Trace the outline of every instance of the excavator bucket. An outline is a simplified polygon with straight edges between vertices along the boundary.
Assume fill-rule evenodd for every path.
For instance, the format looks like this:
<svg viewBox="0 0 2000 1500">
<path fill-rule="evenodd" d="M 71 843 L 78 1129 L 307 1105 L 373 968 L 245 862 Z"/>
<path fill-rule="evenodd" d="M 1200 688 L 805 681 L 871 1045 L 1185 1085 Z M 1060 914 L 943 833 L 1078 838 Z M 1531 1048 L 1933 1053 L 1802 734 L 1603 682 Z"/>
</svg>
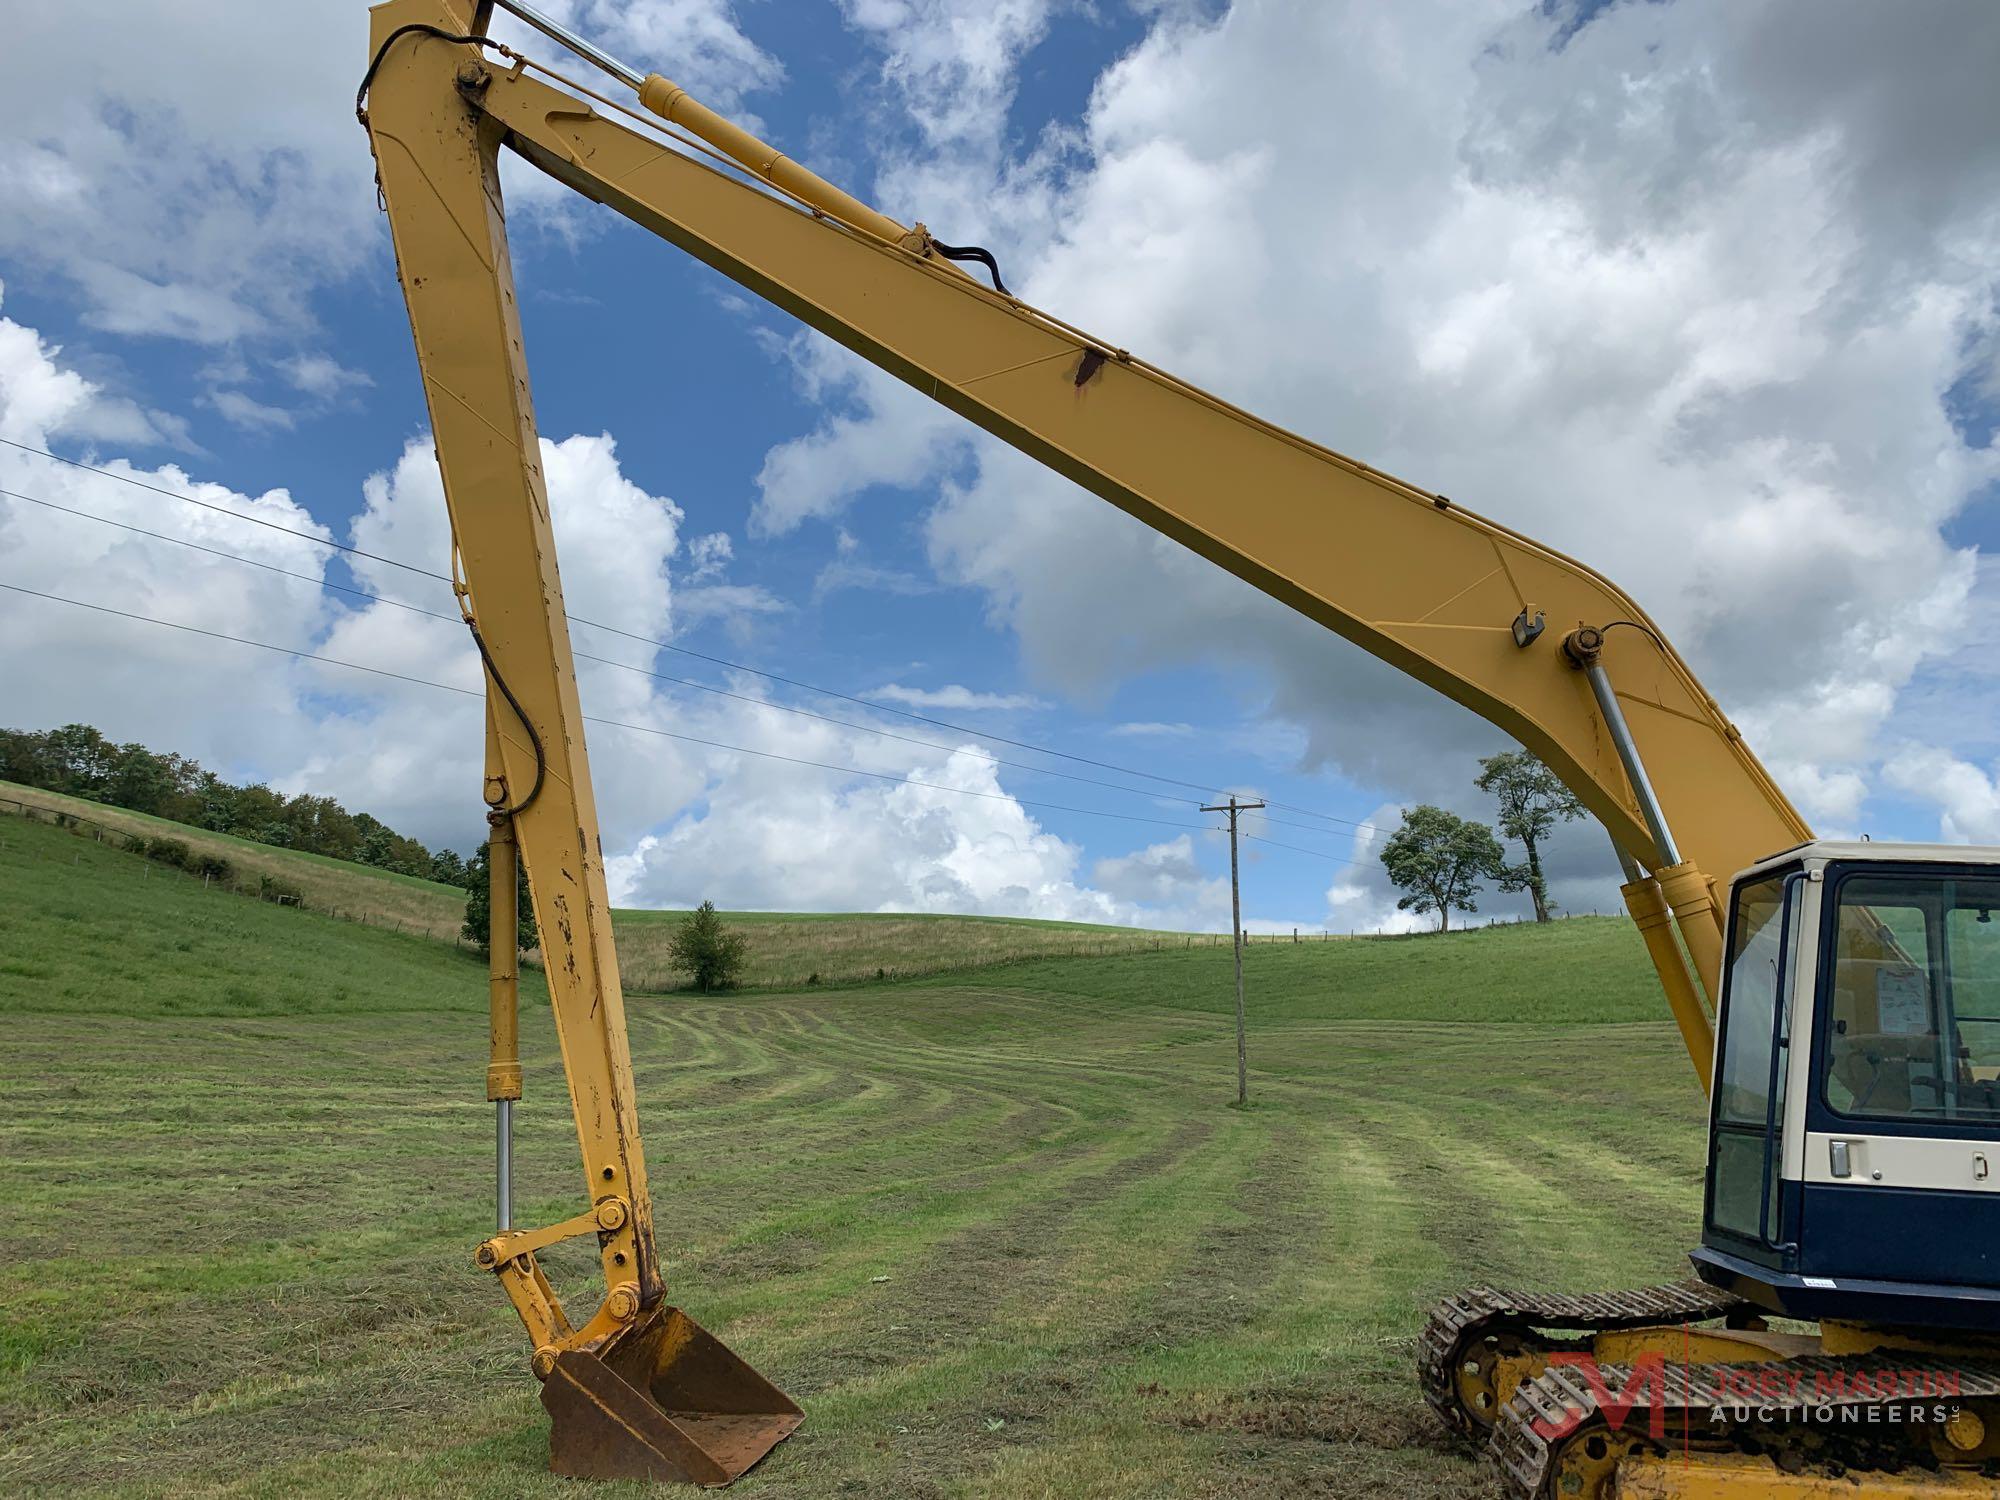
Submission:
<svg viewBox="0 0 2000 1500">
<path fill-rule="evenodd" d="M 715 1487 L 731 1484 L 801 1423 L 801 1408 L 678 1308 L 660 1304 L 595 1352 L 562 1352 L 545 1382 L 541 1399 L 551 1418 L 551 1470 L 562 1475 L 597 1479 L 638 1478 Z"/>
</svg>

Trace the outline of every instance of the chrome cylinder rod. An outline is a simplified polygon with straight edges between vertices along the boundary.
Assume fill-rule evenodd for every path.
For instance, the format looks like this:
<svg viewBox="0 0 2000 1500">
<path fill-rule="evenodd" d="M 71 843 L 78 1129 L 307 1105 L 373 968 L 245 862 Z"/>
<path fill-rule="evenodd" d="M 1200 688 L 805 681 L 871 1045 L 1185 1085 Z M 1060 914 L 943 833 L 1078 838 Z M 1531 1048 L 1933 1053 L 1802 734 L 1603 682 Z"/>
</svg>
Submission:
<svg viewBox="0 0 2000 1500">
<path fill-rule="evenodd" d="M 1645 879 L 1645 872 L 1639 864 L 1613 836 L 1611 841 L 1622 871 L 1625 883 L 1629 884 Z"/>
<path fill-rule="evenodd" d="M 501 1099 L 496 1102 L 496 1231 L 506 1231 L 512 1229 L 512 1124 L 513 1100 Z"/>
<path fill-rule="evenodd" d="M 1583 668 L 1626 774 L 1639 804 L 1639 809 L 1656 847 L 1661 867 L 1677 866 L 1682 861 L 1614 690 L 1600 661 L 1592 659 L 1583 664 Z"/>
<path fill-rule="evenodd" d="M 615 77 L 635 91 L 644 83 L 645 77 L 592 44 L 565 26 L 520 0 L 494 0 L 495 4 L 589 62 Z"/>
</svg>

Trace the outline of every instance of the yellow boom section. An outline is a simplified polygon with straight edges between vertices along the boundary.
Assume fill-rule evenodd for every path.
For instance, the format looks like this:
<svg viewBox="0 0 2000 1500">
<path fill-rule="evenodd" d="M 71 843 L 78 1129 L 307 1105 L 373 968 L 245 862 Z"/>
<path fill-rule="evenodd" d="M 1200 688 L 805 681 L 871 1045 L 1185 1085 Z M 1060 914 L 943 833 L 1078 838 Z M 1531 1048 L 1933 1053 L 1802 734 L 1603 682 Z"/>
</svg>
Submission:
<svg viewBox="0 0 2000 1500">
<path fill-rule="evenodd" d="M 516 70 L 468 92 L 515 150 L 546 172 L 625 215 L 1059 472 L 1505 729 L 1556 769 L 1630 854 L 1656 870 L 1663 862 L 1584 676 L 1562 655 L 1561 640 L 1573 627 L 1630 624 L 1605 636 L 1603 659 L 1685 861 L 1718 878 L 1811 834 L 1736 731 L 1633 600 L 1584 565 L 1455 504 L 1275 427 L 911 249 L 755 188 L 597 112 L 572 95 Z M 1543 612 L 1552 628 L 1527 647 L 1516 645 L 1513 624 Z"/>
<path fill-rule="evenodd" d="M 933 261 L 757 190 L 596 112 L 571 95 L 518 72 L 493 74 L 480 107 L 507 132 L 506 144 L 548 173 L 632 219 L 1045 464 L 1503 728 L 1554 767 L 1626 849 L 1652 868 L 1661 862 L 1584 677 L 1561 658 L 1560 639 L 1573 626 L 1633 622 L 1607 638 L 1603 656 L 1684 856 L 1720 878 L 1811 833 L 1716 705 L 1631 599 L 1583 565 L 1457 505 L 1284 431 Z M 1552 628 L 1528 648 L 1516 647 L 1510 627 L 1523 610 L 1544 612 Z"/>
</svg>

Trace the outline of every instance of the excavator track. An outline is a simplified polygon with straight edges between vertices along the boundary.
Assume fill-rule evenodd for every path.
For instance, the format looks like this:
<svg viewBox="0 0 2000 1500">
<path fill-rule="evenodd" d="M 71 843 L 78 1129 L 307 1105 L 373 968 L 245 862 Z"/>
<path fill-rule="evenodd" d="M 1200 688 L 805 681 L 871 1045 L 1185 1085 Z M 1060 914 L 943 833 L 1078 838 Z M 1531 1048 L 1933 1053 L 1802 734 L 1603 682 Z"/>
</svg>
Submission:
<svg viewBox="0 0 2000 1500">
<path fill-rule="evenodd" d="M 1480 1286 L 1446 1297 L 1432 1312 L 1418 1341 L 1419 1381 L 1424 1398 L 1449 1426 L 1472 1441 L 1483 1441 L 1500 1415 L 1499 1401 L 1483 1412 L 1468 1405 L 1459 1376 L 1461 1369 L 1490 1350 L 1530 1344 L 1544 1351 L 1588 1348 L 1589 1336 L 1602 1331 L 1703 1322 L 1754 1309 L 1742 1299 L 1693 1280 L 1621 1292 L 1562 1295 L 1533 1294 Z M 1558 1330 L 1569 1337 L 1553 1337 L 1549 1330 Z"/>
<path fill-rule="evenodd" d="M 1830 1486 L 1809 1493 L 1878 1493 L 1869 1481 L 1896 1483 L 1895 1493 L 2000 1497 L 2000 1446 L 1990 1434 L 2000 1422 L 2000 1364 L 1941 1360 L 1919 1353 L 1809 1356 L 1764 1364 L 1662 1364 L 1633 1401 L 1636 1366 L 1554 1366 L 1519 1388 L 1499 1416 L 1490 1448 L 1512 1500 L 1587 1500 L 1628 1492 L 1616 1474 L 1621 1463 L 1650 1464 L 1656 1474 L 1671 1476 L 1674 1465 L 1707 1466 L 1718 1475 L 1811 1477 Z M 1950 1444 L 1980 1434 L 1960 1453 Z M 1602 1410 L 1607 1395 L 1620 1409 Z"/>
</svg>

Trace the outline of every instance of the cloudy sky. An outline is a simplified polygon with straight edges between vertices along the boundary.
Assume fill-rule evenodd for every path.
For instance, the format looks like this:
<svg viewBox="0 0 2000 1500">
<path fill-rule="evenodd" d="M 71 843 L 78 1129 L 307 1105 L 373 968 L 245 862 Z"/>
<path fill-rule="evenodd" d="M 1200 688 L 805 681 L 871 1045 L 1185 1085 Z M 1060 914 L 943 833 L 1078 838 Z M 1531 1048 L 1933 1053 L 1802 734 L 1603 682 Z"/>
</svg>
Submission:
<svg viewBox="0 0 2000 1500">
<path fill-rule="evenodd" d="M 1981 0 L 1614 3 L 1050 0 L 546 0 L 628 62 L 667 73 L 901 219 L 995 249 L 1017 293 L 1256 411 L 1584 557 L 1644 600 L 1820 830 L 2000 842 L 2000 528 L 1993 503 L 2000 470 L 2000 8 Z M 1372 928 L 1395 919 L 1372 852 L 1400 805 L 1428 799 L 1490 817 L 1470 781 L 1495 732 L 951 418 L 631 227 L 517 169 L 508 177 L 515 261 L 572 609 L 615 896 L 628 904 L 969 911 L 1227 928 L 1227 849 L 1197 804 L 1229 789 L 1283 803 L 1246 847 L 1245 912 L 1261 927 Z M 435 844 L 477 841 L 480 729 L 476 664 L 434 572 L 445 570 L 446 524 L 408 337 L 352 94 L 367 52 L 359 2 L 20 7 L 0 76 L 0 440 L 0 601 L 0 721 L 22 728 L 80 720 L 284 789 L 331 793 Z M 1577 823 L 1555 848 L 1556 896 L 1578 910 L 1615 901 L 1604 835 Z"/>
</svg>

